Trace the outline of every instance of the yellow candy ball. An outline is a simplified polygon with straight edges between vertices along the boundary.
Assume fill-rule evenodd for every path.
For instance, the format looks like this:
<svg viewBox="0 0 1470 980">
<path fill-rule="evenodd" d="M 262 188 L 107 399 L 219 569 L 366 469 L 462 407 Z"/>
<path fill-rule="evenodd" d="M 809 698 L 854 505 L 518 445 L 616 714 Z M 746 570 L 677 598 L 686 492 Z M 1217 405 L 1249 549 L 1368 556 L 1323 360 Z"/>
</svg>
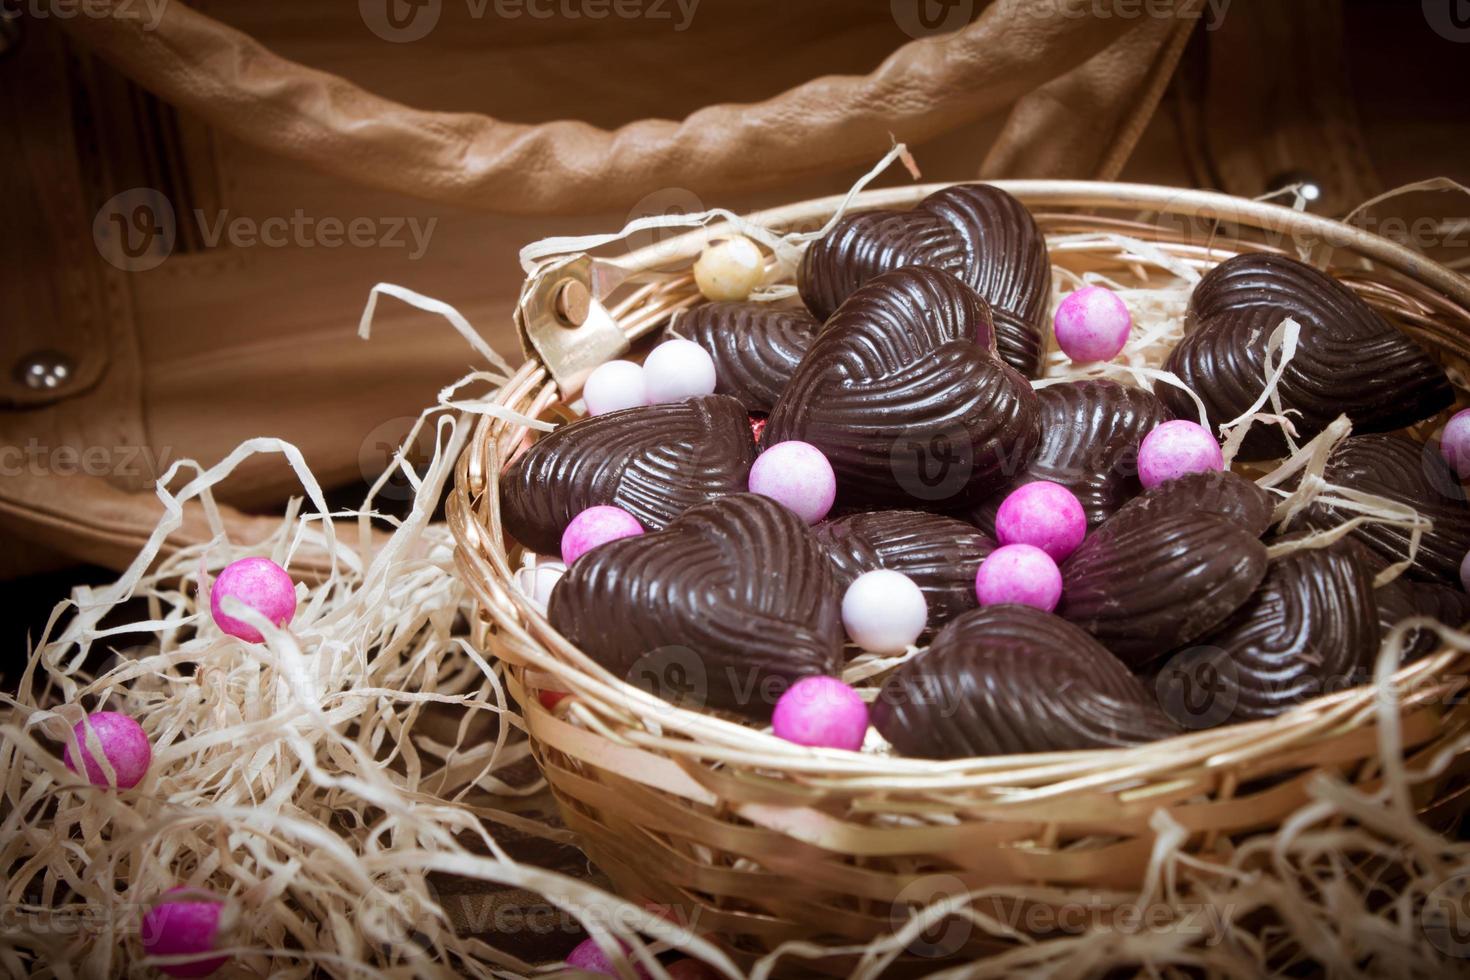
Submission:
<svg viewBox="0 0 1470 980">
<path fill-rule="evenodd" d="M 710 300 L 745 300 L 764 277 L 764 257 L 757 245 L 748 238 L 737 235 L 714 242 L 705 248 L 693 268 L 694 279 L 703 296 Z"/>
</svg>

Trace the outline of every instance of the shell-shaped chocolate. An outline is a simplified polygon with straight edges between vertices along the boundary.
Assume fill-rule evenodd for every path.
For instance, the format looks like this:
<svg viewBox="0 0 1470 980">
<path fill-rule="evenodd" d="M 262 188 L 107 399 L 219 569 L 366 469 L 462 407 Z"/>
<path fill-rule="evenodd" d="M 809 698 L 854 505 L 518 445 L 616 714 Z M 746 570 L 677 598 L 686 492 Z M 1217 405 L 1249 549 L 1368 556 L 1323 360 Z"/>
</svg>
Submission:
<svg viewBox="0 0 1470 980">
<path fill-rule="evenodd" d="M 1256 537 L 1263 535 L 1270 526 L 1275 504 L 1270 493 L 1253 482 L 1230 471 L 1207 471 L 1191 474 L 1160 484 L 1131 499 L 1120 508 L 1108 524 L 1118 527 L 1131 522 L 1148 522 L 1163 514 L 1190 511 L 1215 514 Z"/>
<path fill-rule="evenodd" d="M 1464 490 L 1437 452 L 1400 434 L 1382 433 L 1348 437 L 1330 455 L 1323 474 L 1329 484 L 1378 495 L 1412 507 L 1434 527 L 1422 535 L 1415 561 L 1407 573 L 1416 578 L 1458 583 L 1460 563 L 1470 548 L 1470 508 Z M 1409 557 L 1411 529 L 1369 521 L 1351 533 L 1390 564 Z M 1306 510 L 1306 522 L 1314 528 L 1331 528 L 1357 515 L 1317 501 Z"/>
<path fill-rule="evenodd" d="M 716 368 L 716 393 L 737 398 L 749 412 L 768 413 L 811 344 L 820 325 L 805 309 L 752 302 L 713 302 L 687 309 L 674 322 L 669 331 L 696 343 L 709 352 Z"/>
<path fill-rule="evenodd" d="M 928 603 L 930 628 L 938 627 L 961 613 L 976 608 L 975 578 L 980 562 L 993 551 L 997 543 L 973 526 L 958 519 L 921 511 L 887 510 L 851 514 L 820 523 L 813 531 L 834 565 L 839 589 L 845 590 L 858 575 L 877 569 L 895 570 L 909 577 L 923 593 Z"/>
<path fill-rule="evenodd" d="M 1021 605 L 996 605 L 968 612 L 951 621 L 925 650 L 888 678 L 873 707 L 873 723 L 880 733 L 903 755 L 938 759 L 1127 746 L 1157 740 L 1180 731 L 1161 709 L 1150 691 L 1117 659 L 1081 629 L 1050 614 Z"/>
<path fill-rule="evenodd" d="M 755 451 L 747 412 L 737 400 L 719 394 L 677 402 L 627 409 L 571 422 L 542 437 L 510 465 L 500 479 L 501 513 L 506 531 L 528 548 L 543 554 L 559 554 L 560 538 L 567 524 L 581 511 L 594 505 L 615 505 L 629 511 L 648 531 L 662 528 L 688 508 L 712 497 L 745 490 Z"/>
<path fill-rule="evenodd" d="M 1138 668 L 1207 632 L 1245 602 L 1266 572 L 1266 547 L 1252 533 L 1215 514 L 1187 509 L 1160 513 L 1150 520 L 1126 520 L 1114 526 L 1116 517 L 1088 536 L 1062 566 L 1063 592 L 1057 614 L 1083 628 L 1132 668 Z"/>
<path fill-rule="evenodd" d="M 1454 394 L 1444 371 L 1424 349 L 1377 313 L 1348 287 L 1302 262 L 1279 255 L 1251 253 L 1227 259 L 1205 275 L 1194 289 L 1187 318 L 1188 333 L 1170 355 L 1166 366 L 1202 398 L 1212 427 L 1237 417 L 1252 405 L 1263 389 L 1268 370 L 1264 358 L 1269 337 L 1287 316 L 1302 325 L 1297 352 L 1285 369 L 1277 390 L 1284 409 L 1294 410 L 1293 421 L 1301 442 L 1313 437 L 1344 412 L 1358 433 L 1386 432 L 1429 418 L 1452 403 Z M 1240 460 L 1258 460 L 1283 455 L 1288 447 L 1278 427 L 1254 425 L 1237 455 Z M 1157 393 L 1178 417 L 1193 417 L 1193 401 L 1175 386 L 1159 383 Z"/>
<path fill-rule="evenodd" d="M 975 505 L 1028 462 L 1038 440 L 1037 399 L 1026 379 L 996 356 L 988 309 L 972 289 L 948 273 L 923 267 L 907 267 L 877 277 L 853 294 L 825 325 L 771 413 L 762 436 L 763 446 L 798 439 L 819 447 L 834 467 L 841 505 L 880 505 L 954 509 Z"/>
<path fill-rule="evenodd" d="M 936 191 L 911 210 L 865 212 L 845 217 L 831 232 L 808 248 L 798 271 L 799 291 L 809 310 L 825 321 L 849 296 L 875 276 L 906 265 L 922 265 L 950 271 L 974 288 L 992 308 L 1001 358 L 1029 377 L 1036 377 L 1043 352 L 1044 324 L 1050 290 L 1050 266 L 1044 238 L 1030 213 L 1014 196 L 987 184 L 961 184 Z"/>
<path fill-rule="evenodd" d="M 1175 655 L 1159 674 L 1157 685 L 1161 702 L 1172 717 L 1188 729 L 1272 717 L 1307 700 L 1367 682 L 1379 644 L 1379 626 L 1369 569 L 1352 548 L 1337 547 L 1293 552 L 1271 562 L 1263 581 L 1247 601 L 1217 628 L 1196 640 L 1191 648 Z"/>
<path fill-rule="evenodd" d="M 976 524 L 993 529 L 995 513 L 1006 494 L 1026 483 L 1045 480 L 1059 484 L 1074 492 L 1086 513 L 1089 529 L 1095 529 L 1127 500 L 1140 492 L 1136 461 L 1139 442 L 1154 428 L 1171 417 L 1160 400 L 1149 391 L 1107 380 L 1093 379 L 1053 384 L 1037 390 L 1041 440 L 1031 461 L 1018 477 L 982 505 L 975 514 Z"/>
<path fill-rule="evenodd" d="M 614 674 L 666 696 L 677 695 L 692 706 L 725 709 L 756 717 L 767 716 L 789 684 L 806 675 L 835 674 L 841 665 L 842 632 L 837 591 L 831 564 L 804 522 L 789 509 L 764 496 L 742 492 L 692 506 L 661 531 L 615 540 L 584 553 L 558 582 L 549 601 L 548 619 L 565 637 Z"/>
</svg>

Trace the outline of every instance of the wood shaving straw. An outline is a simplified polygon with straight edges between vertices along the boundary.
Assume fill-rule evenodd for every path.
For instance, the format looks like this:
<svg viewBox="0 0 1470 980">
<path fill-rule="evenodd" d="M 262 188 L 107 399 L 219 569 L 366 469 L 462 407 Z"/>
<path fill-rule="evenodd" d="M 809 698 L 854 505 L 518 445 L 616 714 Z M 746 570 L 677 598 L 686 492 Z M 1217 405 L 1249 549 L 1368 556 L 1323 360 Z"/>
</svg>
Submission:
<svg viewBox="0 0 1470 980">
<path fill-rule="evenodd" d="M 467 641 L 466 624 L 475 612 L 454 572 L 451 535 L 431 518 L 478 413 L 547 428 L 470 392 L 500 385 L 510 369 L 453 308 L 387 283 L 374 289 L 361 325 L 366 337 L 379 294 L 443 315 L 491 365 L 447 388 L 418 421 L 434 433 L 434 456 L 421 472 L 400 453 L 393 464 L 414 489 L 412 510 L 398 521 L 373 509 L 385 473 L 359 509 L 331 513 L 300 453 L 280 440 L 252 439 L 212 468 L 184 461 L 172 467 L 157 491 L 168 512 L 130 569 L 105 588 L 80 587 L 55 608 L 13 695 L 0 696 L 5 921 L 0 922 L 0 960 L 11 974 L 50 977 L 153 975 L 136 936 L 139 916 L 167 889 L 184 884 L 228 896 L 229 971 L 253 976 L 514 976 L 534 971 L 487 936 L 457 936 L 429 881 L 431 871 L 523 888 L 579 920 L 631 978 L 629 960 L 664 978 L 654 953 L 676 947 L 735 977 L 736 965 L 690 926 L 676 924 L 575 878 L 516 862 L 496 840 L 501 827 L 564 841 L 566 833 L 508 812 L 515 798 L 541 790 L 500 778 L 529 751 L 501 672 Z M 1423 912 L 1441 884 L 1470 869 L 1470 846 L 1436 834 L 1416 818 L 1413 787 L 1446 771 L 1470 745 L 1468 733 L 1430 757 L 1402 760 L 1397 670 L 1407 628 L 1432 627 L 1451 651 L 1470 650 L 1470 635 L 1415 619 L 1387 637 L 1375 673 L 1379 782 L 1366 790 L 1325 775 L 1310 787 L 1311 802 L 1276 831 L 1240 841 L 1210 864 L 1183 851 L 1188 833 L 1160 810 L 1145 892 L 1140 896 L 1014 886 L 951 896 L 922 908 L 890 935 L 863 946 L 787 943 L 754 961 L 750 975 L 765 978 L 831 954 L 852 954 L 857 977 L 878 977 L 923 931 L 949 918 L 1012 943 L 1008 953 L 947 968 L 940 976 L 1087 975 L 1137 963 L 1152 975 L 1190 971 L 1249 978 L 1308 959 L 1342 976 L 1438 976 L 1447 958 L 1426 936 Z M 1136 384 L 1180 383 L 1161 368 L 1198 272 L 1145 241 L 1094 234 L 1054 237 L 1054 256 L 1107 244 L 1161 284 L 1151 289 L 1057 266 L 1058 289 L 1092 281 L 1118 289 L 1135 316 L 1126 360 L 1077 368 L 1054 352 L 1041 385 L 1071 377 L 1114 377 Z M 221 635 L 206 610 L 210 577 L 237 558 L 265 554 L 287 566 L 304 546 L 329 556 L 330 573 L 299 585 L 299 612 L 286 630 L 252 618 L 267 638 L 256 646 Z M 298 475 L 308 506 L 293 501 L 274 536 L 251 549 L 229 540 L 213 509 L 213 489 L 250 455 L 279 452 Z M 83 711 L 122 710 L 142 723 L 154 747 L 153 764 L 141 785 L 122 793 L 87 785 L 61 763 L 61 752 Z M 1417 521 L 1412 512 L 1321 481 L 1326 454 L 1348 432 L 1344 421 L 1311 441 L 1260 482 L 1274 489 L 1296 476 L 1302 488 L 1283 497 L 1277 517 L 1286 523 L 1315 496 L 1326 494 L 1361 520 Z M 1141 925 L 1110 916 L 1082 931 L 1036 940 L 1013 918 L 1022 901 L 1144 912 Z M 160 547 L 187 500 L 199 500 L 214 517 L 214 540 L 160 559 Z M 578 238 L 526 250 L 531 270 L 591 241 Z M 1226 426 L 1233 447 L 1250 424 L 1286 424 L 1276 408 Z M 1286 324 L 1272 338 L 1277 380 L 1296 340 Z M 897 661 L 854 664 L 857 676 L 874 677 Z M 1323 544 L 1342 530 L 1305 538 Z"/>
</svg>

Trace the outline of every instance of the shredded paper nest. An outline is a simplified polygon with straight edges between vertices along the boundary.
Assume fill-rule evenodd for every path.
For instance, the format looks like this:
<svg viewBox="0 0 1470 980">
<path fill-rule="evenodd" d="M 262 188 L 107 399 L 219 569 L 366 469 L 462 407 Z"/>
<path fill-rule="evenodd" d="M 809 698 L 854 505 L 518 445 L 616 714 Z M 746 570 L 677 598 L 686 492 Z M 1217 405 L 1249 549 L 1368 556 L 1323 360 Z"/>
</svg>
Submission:
<svg viewBox="0 0 1470 980">
<path fill-rule="evenodd" d="M 433 458 L 420 471 L 401 456 L 394 466 L 415 490 L 410 513 L 397 521 L 376 514 L 372 493 L 358 510 L 331 512 L 299 452 L 278 440 L 252 439 L 213 468 L 178 462 L 159 484 L 166 515 L 130 569 L 107 588 L 79 588 L 55 609 L 0 717 L 5 918 L 0 923 L 0 959 L 9 974 L 60 977 L 155 976 L 137 935 L 141 916 L 164 891 L 183 884 L 227 896 L 225 976 L 519 976 L 554 969 L 520 962 L 493 933 L 457 935 L 429 878 L 435 872 L 528 890 L 579 923 L 613 956 L 665 977 L 658 954 L 676 948 L 733 977 L 743 970 L 697 929 L 565 875 L 514 861 L 497 841 L 507 830 L 566 842 L 567 832 L 518 814 L 518 801 L 545 788 L 505 777 L 530 752 L 500 667 L 468 641 L 472 602 L 456 575 L 450 531 L 431 518 L 479 413 L 546 428 L 492 403 L 493 390 L 512 372 L 453 308 L 387 284 L 374 290 L 362 319 L 365 336 L 380 293 L 447 318 L 488 362 L 486 368 L 447 388 L 419 422 L 434 432 Z M 1276 830 L 1239 843 L 1225 867 L 1206 866 L 1182 849 L 1188 833 L 1161 810 L 1142 895 L 1016 887 L 941 897 L 867 947 L 790 943 L 745 964 L 754 977 L 785 973 L 832 954 L 849 956 L 853 976 L 878 977 L 899 955 L 911 956 L 946 919 L 1010 943 L 1010 951 L 980 962 L 933 962 L 941 976 L 1092 975 L 1121 965 L 1156 975 L 1250 976 L 1312 964 L 1336 975 L 1440 976 L 1470 962 L 1463 903 L 1470 888 L 1470 846 L 1435 833 L 1416 817 L 1416 787 L 1445 773 L 1470 746 L 1465 732 L 1435 756 L 1404 764 L 1393 675 L 1409 628 L 1409 621 L 1386 639 L 1376 672 L 1379 780 L 1357 785 L 1323 775 L 1311 788 L 1312 801 Z M 1058 295 L 1086 280 L 1118 289 L 1136 318 L 1125 360 L 1080 371 L 1053 353 L 1043 382 L 1090 375 L 1152 385 L 1182 328 L 1183 312 L 1198 272 L 1145 241 L 1099 232 L 1053 238 L 1053 254 L 1104 249 L 1135 271 L 1119 279 L 1055 269 Z M 212 491 L 249 455 L 282 453 L 303 486 L 272 538 L 248 549 L 226 537 L 160 558 L 163 543 L 189 500 L 212 510 Z M 249 645 L 220 633 L 208 614 L 209 581 L 232 560 L 263 554 L 288 567 L 305 551 L 325 556 L 325 576 L 298 574 L 299 610 L 287 630 L 255 617 L 267 640 Z M 141 721 L 154 748 L 153 764 L 141 785 L 123 792 L 89 786 L 60 761 L 74 723 L 96 710 L 119 710 Z M 1278 519 L 1288 520 L 1318 494 L 1371 519 L 1420 527 L 1413 511 L 1323 483 L 1325 455 L 1348 431 L 1343 420 L 1260 480 L 1279 492 Z M 1272 336 L 1273 375 L 1256 409 L 1224 431 L 1229 454 L 1251 424 L 1291 425 L 1273 400 L 1274 382 L 1297 342 L 1290 320 Z M 1020 903 L 1115 910 L 1038 933 L 1004 912 Z M 617 236 L 555 242 L 528 254 L 528 270 Z M 802 243 L 760 229 L 757 237 L 788 263 Z M 1448 649 L 1470 650 L 1470 635 L 1435 625 Z M 1321 546 L 1348 527 L 1296 539 L 1289 547 Z M 686 225 L 731 216 L 723 212 L 675 220 Z M 894 664 L 858 665 L 872 676 Z"/>
</svg>

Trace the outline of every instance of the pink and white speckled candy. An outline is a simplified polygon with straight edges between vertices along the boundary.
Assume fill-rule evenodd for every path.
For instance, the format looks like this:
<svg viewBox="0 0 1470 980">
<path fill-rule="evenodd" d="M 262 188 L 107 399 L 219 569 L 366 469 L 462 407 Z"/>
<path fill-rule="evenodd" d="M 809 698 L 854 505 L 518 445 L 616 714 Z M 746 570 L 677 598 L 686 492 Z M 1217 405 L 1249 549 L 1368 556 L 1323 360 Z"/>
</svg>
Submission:
<svg viewBox="0 0 1470 980">
<path fill-rule="evenodd" d="M 607 505 L 598 505 L 586 509 L 575 516 L 564 531 L 560 544 L 562 560 L 568 566 L 588 551 L 606 542 L 644 533 L 644 529 L 632 515 L 618 507 Z"/>
<path fill-rule="evenodd" d="M 1059 346 L 1074 362 L 1110 361 L 1125 347 L 1132 325 L 1132 317 L 1126 305 L 1113 291 L 1097 286 L 1086 286 L 1072 292 L 1060 303 L 1054 317 L 1054 332 Z"/>
<path fill-rule="evenodd" d="M 1461 479 L 1470 478 L 1470 409 L 1465 409 L 1456 413 L 1446 424 L 1440 436 L 1440 452 L 1444 460 Z"/>
<path fill-rule="evenodd" d="M 784 740 L 807 746 L 843 749 L 855 751 L 861 748 L 870 721 L 867 705 L 855 690 L 837 678 L 822 676 L 809 676 L 798 680 L 777 701 L 772 718 L 773 732 Z"/>
<path fill-rule="evenodd" d="M 591 973 L 615 977 L 619 975 L 613 963 L 592 938 L 588 938 L 577 945 L 567 956 L 565 962 L 570 966 Z M 636 975 L 645 978 L 650 976 L 647 971 L 637 960 L 630 957 Z M 626 954 L 631 949 L 626 943 L 619 943 Z"/>
<path fill-rule="evenodd" d="M 100 744 L 102 755 L 113 770 L 118 788 L 126 789 L 133 787 L 142 780 L 151 762 L 151 747 L 146 734 L 137 721 L 121 713 L 106 711 L 92 714 L 72 728 L 81 750 L 88 780 L 94 786 L 110 786 L 109 779 L 88 743 L 87 730 L 89 726 Z M 65 748 L 63 758 L 65 765 L 74 772 L 78 770 L 72 747 L 69 743 Z"/>
<path fill-rule="evenodd" d="M 1157 426 L 1141 442 L 1138 455 L 1139 482 L 1146 488 L 1151 488 L 1167 481 L 1198 472 L 1224 470 L 1223 455 L 1219 444 L 1209 431 L 1196 423 L 1185 420 L 1172 420 Z"/>
<path fill-rule="evenodd" d="M 998 509 L 995 524 L 997 539 L 1002 544 L 1029 544 L 1044 550 L 1056 563 L 1062 561 L 1082 543 L 1087 529 L 1086 515 L 1081 504 L 1071 491 L 1054 482 L 1038 481 L 1021 486 L 1008 495 Z"/>
<path fill-rule="evenodd" d="M 794 440 L 775 444 L 760 454 L 751 469 L 748 481 L 749 490 L 776 500 L 796 513 L 809 524 L 816 524 L 828 514 L 835 500 L 836 486 L 835 475 L 830 463 L 821 451 L 809 443 Z"/>
<path fill-rule="evenodd" d="M 1063 585 L 1061 573 L 1052 558 L 1039 548 L 1025 544 L 1010 544 L 996 549 L 980 565 L 976 575 L 976 596 L 982 606 L 1011 603 L 1026 605 L 1049 612 L 1053 611 L 1060 600 Z"/>
<path fill-rule="evenodd" d="M 210 606 L 213 619 L 220 629 L 227 634 L 252 643 L 262 642 L 264 637 L 256 627 L 223 611 L 222 603 L 225 598 L 235 598 L 258 612 L 275 625 L 284 626 L 290 622 L 296 609 L 295 586 L 288 572 L 268 558 L 252 557 L 238 560 L 226 566 L 215 579 L 210 591 Z"/>
<path fill-rule="evenodd" d="M 600 365 L 588 376 L 583 389 L 583 396 L 589 416 L 596 416 L 623 409 L 642 406 L 648 404 L 643 367 L 636 363 L 624 360 L 613 360 Z"/>
<path fill-rule="evenodd" d="M 204 889 L 177 887 L 164 894 L 179 897 L 162 899 L 145 914 L 139 928 L 142 945 L 147 955 L 161 957 L 199 954 L 199 959 L 171 964 L 158 964 L 157 969 L 173 977 L 205 977 L 227 962 L 228 956 L 207 956 L 219 946 L 220 921 L 225 902 Z"/>
<path fill-rule="evenodd" d="M 1462 562 L 1460 568 L 1460 580 L 1463 588 L 1466 592 L 1470 592 L 1470 552 L 1468 552 Z"/>
</svg>

